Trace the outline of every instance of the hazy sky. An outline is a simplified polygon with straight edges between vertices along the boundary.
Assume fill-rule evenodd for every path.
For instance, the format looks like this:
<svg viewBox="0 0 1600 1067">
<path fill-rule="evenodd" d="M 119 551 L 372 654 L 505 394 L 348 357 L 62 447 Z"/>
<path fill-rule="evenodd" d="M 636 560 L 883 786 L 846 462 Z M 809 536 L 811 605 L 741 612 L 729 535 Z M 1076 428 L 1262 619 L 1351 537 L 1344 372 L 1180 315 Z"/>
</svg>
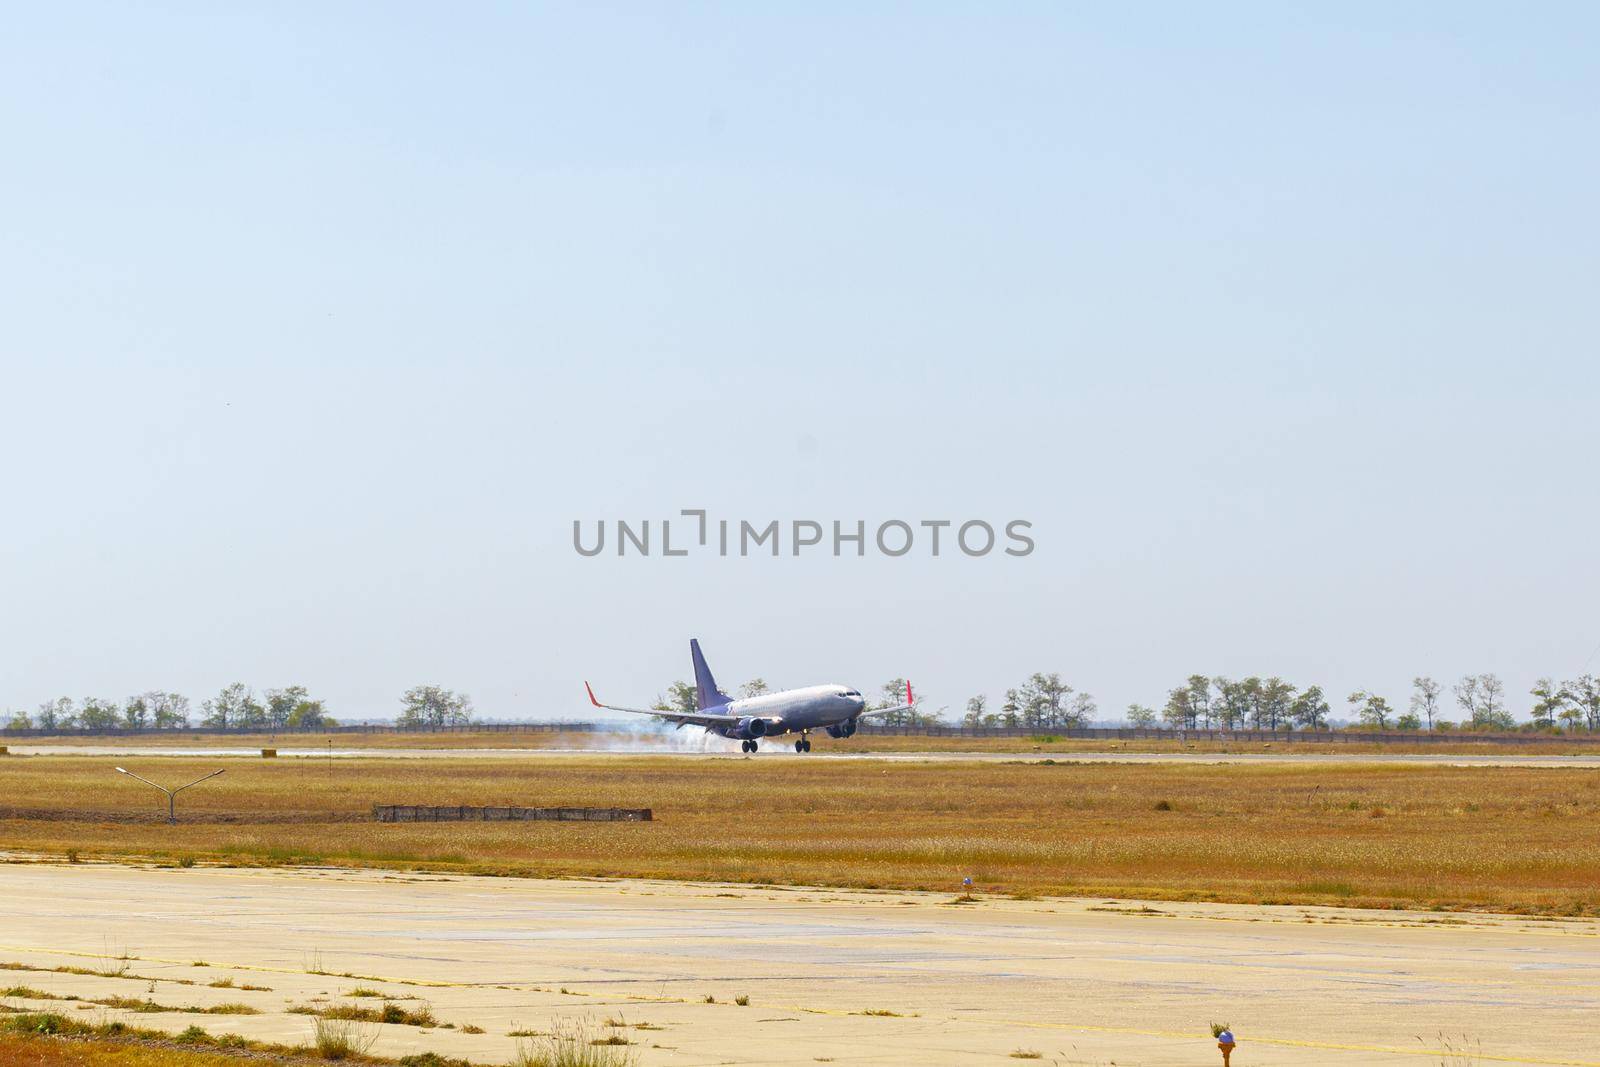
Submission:
<svg viewBox="0 0 1600 1067">
<path fill-rule="evenodd" d="M 1402 704 L 1412 675 L 1499 671 L 1520 714 L 1534 677 L 1598 668 L 1600 293 L 1600 9 L 1591 4 L 1083 5 L 673 5 L 20 5 L 0 40 L 0 707 L 172 687 L 198 700 L 228 682 L 309 685 L 342 718 L 393 714 L 403 688 L 429 681 L 470 692 L 486 717 L 583 716 L 583 677 L 614 702 L 645 702 L 688 669 L 686 639 L 698 635 L 723 682 L 870 684 L 909 674 L 936 707 L 1056 669 L 1114 716 L 1131 700 L 1157 705 L 1187 673 L 1274 674 L 1342 696 L 1362 686 Z M 1030 519 L 1038 549 L 1028 558 L 580 558 L 571 547 L 572 520 L 660 518 L 696 506 L 728 519 Z"/>
</svg>

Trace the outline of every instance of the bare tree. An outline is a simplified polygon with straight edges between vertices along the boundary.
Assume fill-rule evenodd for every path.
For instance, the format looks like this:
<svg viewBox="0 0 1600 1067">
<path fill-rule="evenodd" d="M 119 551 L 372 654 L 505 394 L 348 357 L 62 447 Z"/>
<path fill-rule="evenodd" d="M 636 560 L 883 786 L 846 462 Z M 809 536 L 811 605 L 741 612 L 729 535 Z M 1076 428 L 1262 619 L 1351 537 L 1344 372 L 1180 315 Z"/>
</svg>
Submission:
<svg viewBox="0 0 1600 1067">
<path fill-rule="evenodd" d="M 986 696 L 979 694 L 968 699 L 962 722 L 963 726 L 974 728 L 992 725 L 993 716 L 988 714 Z"/>
<path fill-rule="evenodd" d="M 764 679 L 757 677 L 747 682 L 740 687 L 739 694 L 741 698 L 750 698 L 762 695 L 770 691 L 768 685 Z"/>
<path fill-rule="evenodd" d="M 1429 731 L 1433 731 L 1441 685 L 1429 676 L 1418 676 L 1413 679 L 1413 690 L 1410 700 L 1410 710 L 1425 722 Z"/>
<path fill-rule="evenodd" d="M 1454 695 L 1474 728 L 1486 730 L 1509 730 L 1515 727 L 1514 719 L 1506 709 L 1503 684 L 1494 673 L 1479 675 L 1465 675 L 1453 688 Z"/>
<path fill-rule="evenodd" d="M 1506 705 L 1504 685 L 1495 673 L 1487 673 L 1480 676 L 1480 686 L 1487 723 L 1494 729 L 1511 730 L 1515 728 L 1515 720 Z"/>
<path fill-rule="evenodd" d="M 1478 676 L 1469 674 L 1463 676 L 1452 688 L 1457 703 L 1464 713 L 1465 721 L 1469 726 L 1478 722 L 1480 703 Z"/>
</svg>

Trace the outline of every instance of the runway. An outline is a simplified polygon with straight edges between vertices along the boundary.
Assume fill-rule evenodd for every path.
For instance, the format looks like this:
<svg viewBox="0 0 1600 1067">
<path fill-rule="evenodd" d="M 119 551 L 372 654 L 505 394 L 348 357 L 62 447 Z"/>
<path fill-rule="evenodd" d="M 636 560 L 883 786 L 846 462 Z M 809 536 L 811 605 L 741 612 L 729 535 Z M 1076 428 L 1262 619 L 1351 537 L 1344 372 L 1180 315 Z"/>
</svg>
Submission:
<svg viewBox="0 0 1600 1067">
<path fill-rule="evenodd" d="M 385 1025 L 375 1052 L 396 1055 L 428 1049 L 489 1064 L 510 1059 L 519 1029 L 545 1030 L 559 1018 L 623 1019 L 645 1065 L 1009 1063 L 1018 1051 L 1059 1063 L 1157 1067 L 1220 1063 L 1206 1024 L 1226 1020 L 1240 1037 L 1234 1065 L 1438 1065 L 1445 1042 L 1475 1050 L 1460 1063 L 1600 1065 L 1593 1020 L 1600 1017 L 1600 921 L 1088 900 L 954 902 L 950 895 L 616 881 L 545 881 L 316 869 L 168 868 L 0 863 L 0 898 L 7 902 L 0 961 L 38 968 L 10 978 L 45 992 L 91 998 L 130 994 L 188 1007 L 245 1001 L 263 1015 L 143 1014 L 137 1022 L 176 1031 L 191 1024 L 273 1041 L 305 1041 L 312 1022 L 285 1009 L 362 986 L 425 1000 L 451 1029 Z M 58 966 L 126 971 L 123 978 L 55 973 Z M 11 1001 L 61 1011 L 61 1002 Z"/>
<path fill-rule="evenodd" d="M 751 756 L 735 751 L 681 749 L 643 744 L 590 747 L 529 749 L 459 748 L 276 748 L 279 759 L 429 759 L 546 760 L 616 756 L 652 756 L 677 759 L 780 759 L 861 761 L 899 763 L 1017 763 L 1022 762 L 1148 764 L 1406 765 L 1467 767 L 1600 768 L 1600 755 L 1494 755 L 1354 753 L 1306 751 L 1272 753 L 1110 752 L 962 752 L 952 751 L 894 752 L 828 751 L 799 754 L 778 742 Z M 103 744 L 11 745 L 10 754 L 16 756 L 49 756 L 150 758 L 173 757 L 223 757 L 260 758 L 261 748 L 148 745 Z"/>
</svg>

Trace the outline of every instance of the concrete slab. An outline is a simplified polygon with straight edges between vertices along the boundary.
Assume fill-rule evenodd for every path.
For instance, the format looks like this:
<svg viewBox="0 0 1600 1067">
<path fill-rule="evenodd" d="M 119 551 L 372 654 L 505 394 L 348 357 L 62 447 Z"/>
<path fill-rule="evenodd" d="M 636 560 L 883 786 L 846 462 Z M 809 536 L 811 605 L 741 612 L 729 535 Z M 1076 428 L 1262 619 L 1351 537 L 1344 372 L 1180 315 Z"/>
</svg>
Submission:
<svg viewBox="0 0 1600 1067">
<path fill-rule="evenodd" d="M 1221 1063 L 1206 1029 L 1211 1019 L 1230 1022 L 1241 1039 L 1234 1065 L 1562 1064 L 1600 1067 L 1600 922 L 1307 908 L 1064 900 L 954 902 L 942 895 L 641 882 L 541 881 L 330 870 L 171 869 L 15 863 L 0 865 L 0 962 L 39 969 L 7 972 L 0 981 L 82 1001 L 12 1000 L 95 1018 L 136 1017 L 90 1001 L 130 995 L 198 1012 L 139 1014 L 137 1023 L 177 1031 L 188 1025 L 287 1042 L 308 1041 L 312 1021 L 289 1007 L 338 1002 L 358 985 L 427 1005 L 450 1029 L 384 1025 L 374 1051 L 395 1055 L 427 1049 L 490 1063 L 510 1060 L 517 1030 L 547 1031 L 558 1020 L 621 1018 L 647 1065 L 1012 1062 L 1012 1052 L 1039 1051 L 1044 1062 L 1159 1066 Z M 242 1001 L 261 1015 L 205 1015 L 203 1008 Z M 1470 1059 L 1447 1059 L 1445 1044 L 1470 1048 Z M 111 972 L 109 976 L 60 973 L 61 966 Z"/>
</svg>

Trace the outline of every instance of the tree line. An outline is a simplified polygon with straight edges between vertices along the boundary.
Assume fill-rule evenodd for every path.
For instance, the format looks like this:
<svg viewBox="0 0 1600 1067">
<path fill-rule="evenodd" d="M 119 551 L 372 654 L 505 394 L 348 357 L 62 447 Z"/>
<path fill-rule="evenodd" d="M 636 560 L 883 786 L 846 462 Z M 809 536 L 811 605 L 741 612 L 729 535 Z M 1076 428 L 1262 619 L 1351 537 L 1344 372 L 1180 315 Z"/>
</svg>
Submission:
<svg viewBox="0 0 1600 1067">
<path fill-rule="evenodd" d="M 321 700 L 311 698 L 306 687 L 297 685 L 266 690 L 260 697 L 245 683 L 234 683 L 224 687 L 215 697 L 202 702 L 196 715 L 188 698 L 181 693 L 153 690 L 131 696 L 122 701 L 91 697 L 76 702 L 65 696 L 41 703 L 32 716 L 20 711 L 13 714 L 7 724 L 10 729 L 39 729 L 52 731 L 147 730 L 179 730 L 189 728 L 194 720 L 202 727 L 251 729 L 300 728 L 335 725 Z"/>
<path fill-rule="evenodd" d="M 1448 688 L 1429 676 L 1414 677 L 1405 711 L 1398 711 L 1384 695 L 1363 688 L 1350 693 L 1344 703 L 1357 722 L 1369 729 L 1510 731 L 1520 729 L 1600 732 L 1600 677 L 1587 673 L 1566 681 L 1540 677 L 1531 690 L 1530 722 L 1519 724 L 1509 706 L 1504 683 L 1493 673 L 1465 675 Z M 5 724 L 10 730 L 179 730 L 197 726 L 245 731 L 318 728 L 337 726 L 321 699 L 312 699 L 306 687 L 295 685 L 257 692 L 237 681 L 201 703 L 197 714 L 183 694 L 152 689 L 119 701 L 90 697 L 78 702 L 67 696 L 41 703 L 35 713 L 13 712 Z M 1134 727 L 1185 729 L 1321 730 L 1330 728 L 1332 708 L 1321 686 L 1300 687 L 1275 676 L 1238 678 L 1195 674 L 1169 692 L 1162 708 L 1129 704 L 1124 721 Z M 1038 672 L 1006 692 L 998 709 L 991 710 L 986 695 L 971 696 L 958 723 L 967 727 L 1069 729 L 1092 724 L 1098 711 L 1094 697 L 1067 684 L 1058 672 Z M 471 697 L 436 685 L 419 685 L 402 694 L 396 724 L 401 728 L 460 727 L 475 722 Z M 906 727 L 946 724 L 949 707 L 930 709 L 919 693 L 912 707 L 874 717 L 883 726 Z M 664 712 L 693 713 L 696 709 L 696 686 L 675 680 L 652 706 Z M 896 677 L 884 683 L 871 707 L 898 707 L 903 701 L 907 680 Z M 772 691 L 766 680 L 756 677 L 738 688 L 738 697 L 748 698 Z M 1460 718 L 1447 719 L 1452 703 Z"/>
<path fill-rule="evenodd" d="M 265 690 L 259 697 L 251 687 L 237 682 L 224 687 L 215 697 L 203 701 L 196 714 L 188 697 L 180 693 L 154 690 L 131 696 L 122 701 L 89 697 L 77 702 L 67 696 L 41 703 L 33 715 L 20 711 L 12 714 L 6 724 L 10 730 L 87 731 L 113 730 L 155 731 L 188 729 L 193 725 L 208 728 L 253 731 L 326 728 L 338 725 L 321 699 L 313 699 L 306 687 L 297 685 Z M 469 725 L 474 719 L 471 697 L 437 686 L 423 684 L 403 693 L 396 725 L 408 728 Z"/>
<path fill-rule="evenodd" d="M 1022 685 L 1005 691 L 1004 698 L 998 710 L 990 712 L 986 696 L 977 695 L 968 699 L 960 724 L 969 727 L 999 726 L 1017 728 L 1075 728 L 1090 724 L 1098 709 L 1093 697 L 1088 692 L 1079 692 L 1063 681 L 1059 673 L 1033 673 Z"/>
<path fill-rule="evenodd" d="M 1312 685 L 1302 689 L 1277 677 L 1232 679 L 1195 674 L 1169 692 L 1165 705 L 1159 710 L 1137 704 L 1129 706 L 1126 717 L 1131 726 L 1153 727 L 1160 723 L 1175 729 L 1319 730 L 1328 728 L 1331 708 L 1320 686 Z M 1445 687 L 1431 676 L 1414 677 L 1406 710 L 1398 711 L 1384 695 L 1360 688 L 1348 695 L 1344 703 L 1362 726 L 1376 730 L 1436 730 L 1513 731 L 1520 727 L 1508 704 L 1504 684 L 1495 673 L 1467 674 L 1450 686 L 1449 695 L 1459 713 L 1459 720 L 1446 719 Z M 1587 674 L 1563 683 L 1548 677 L 1539 679 L 1532 689 L 1531 721 L 1525 725 L 1532 729 L 1600 732 L 1600 678 Z"/>
<path fill-rule="evenodd" d="M 1397 710 L 1386 696 L 1363 688 L 1350 693 L 1343 702 L 1347 714 L 1363 727 L 1375 730 L 1439 730 L 1508 731 L 1522 729 L 1600 732 L 1600 678 L 1587 673 L 1566 682 L 1542 677 L 1532 689 L 1531 721 L 1520 725 L 1509 706 L 1503 682 L 1493 673 L 1465 675 L 1448 688 L 1429 676 L 1414 677 L 1405 711 Z M 1126 708 L 1126 724 L 1142 728 L 1249 730 L 1327 730 L 1333 722 L 1333 707 L 1320 685 L 1299 686 L 1276 676 L 1236 678 L 1195 674 L 1169 691 L 1165 704 L 1159 709 L 1135 703 Z M 970 697 L 958 722 L 963 727 L 1070 729 L 1092 724 L 1099 708 L 1091 694 L 1076 690 L 1056 672 L 1038 672 L 1005 693 L 999 708 L 991 709 L 986 695 Z M 930 710 L 918 694 L 912 708 L 875 717 L 876 722 L 893 727 L 946 724 L 947 707 Z M 688 682 L 676 681 L 652 705 L 658 710 L 692 714 L 696 709 L 696 688 Z M 899 706 L 904 698 L 906 679 L 896 678 L 884 683 L 872 707 Z M 753 697 L 771 691 L 765 680 L 758 677 L 738 688 L 738 697 Z M 1452 704 L 1458 712 L 1458 719 L 1446 718 Z"/>
</svg>

